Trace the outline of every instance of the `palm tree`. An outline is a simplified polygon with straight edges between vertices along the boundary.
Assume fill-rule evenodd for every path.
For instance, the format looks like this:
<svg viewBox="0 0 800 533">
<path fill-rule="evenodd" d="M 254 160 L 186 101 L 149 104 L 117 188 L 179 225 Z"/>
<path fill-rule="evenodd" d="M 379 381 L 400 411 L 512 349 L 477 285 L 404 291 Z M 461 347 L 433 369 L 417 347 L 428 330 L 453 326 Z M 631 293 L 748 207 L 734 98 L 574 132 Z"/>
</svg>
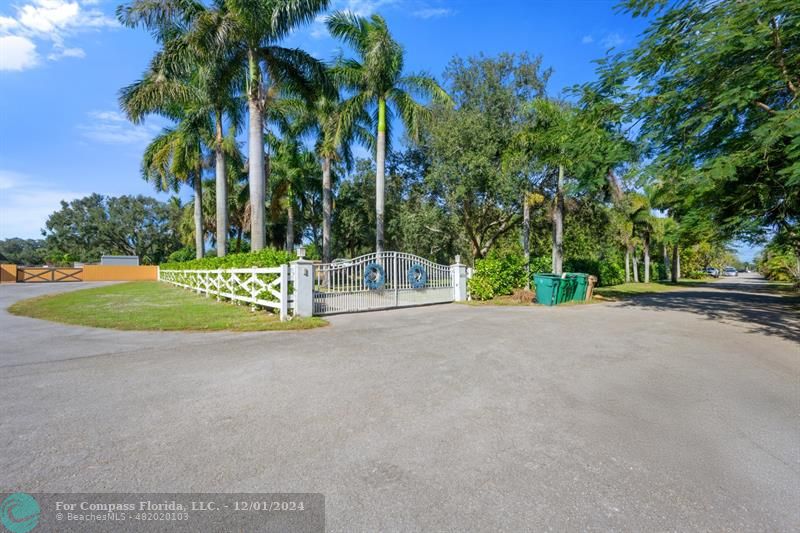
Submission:
<svg viewBox="0 0 800 533">
<path fill-rule="evenodd" d="M 289 85 L 310 95 L 312 84 L 309 79 L 322 75 L 324 68 L 320 62 L 301 50 L 281 47 L 276 44 L 298 26 L 312 19 L 327 7 L 329 0 L 215 0 L 209 9 L 200 0 L 134 0 L 120 6 L 117 11 L 118 20 L 130 27 L 143 25 L 153 32 L 159 42 L 165 43 L 185 34 L 192 50 L 211 55 L 219 54 L 243 76 L 248 105 L 248 132 L 251 244 L 254 251 L 263 248 L 265 243 L 265 197 L 266 174 L 263 139 L 264 114 L 270 98 L 266 89 L 271 84 Z"/>
<path fill-rule="evenodd" d="M 349 12 L 336 12 L 327 19 L 327 26 L 331 34 L 351 46 L 359 59 L 339 59 L 333 69 L 334 77 L 353 94 L 343 105 L 343 116 L 354 117 L 369 109 L 377 125 L 376 148 L 376 252 L 384 249 L 385 162 L 387 146 L 391 136 L 391 120 L 395 114 L 399 115 L 410 137 L 418 137 L 423 118 L 429 115 L 429 110 L 414 100 L 411 93 L 449 103 L 450 98 L 434 79 L 424 74 L 403 76 L 404 50 L 392 37 L 385 21 L 380 15 L 374 14 L 369 19 Z"/>
<path fill-rule="evenodd" d="M 644 283 L 650 282 L 650 249 L 651 239 L 654 229 L 654 225 L 650 202 L 647 196 L 639 193 L 632 192 L 628 194 L 628 203 L 629 209 L 628 214 L 633 238 L 638 236 L 641 241 L 644 259 Z M 634 281 L 638 282 L 638 262 L 634 252 Z"/>
<path fill-rule="evenodd" d="M 222 0 L 218 0 L 212 8 L 207 9 L 200 3 L 190 0 L 152 2 L 147 0 L 137 0 L 118 9 L 118 15 L 122 23 L 131 27 L 143 25 L 155 33 L 163 48 L 155 57 L 143 79 L 123 89 L 120 97 L 121 105 L 133 122 L 140 122 L 147 114 L 156 113 L 175 119 L 183 108 L 192 107 L 196 112 L 202 109 L 213 118 L 214 127 L 213 147 L 215 158 L 217 256 L 225 256 L 227 249 L 227 235 L 228 225 L 224 119 L 228 121 L 233 132 L 238 130 L 242 116 L 242 107 L 236 95 L 242 84 L 243 77 L 235 50 L 224 46 L 208 46 L 190 31 L 199 19 L 216 15 L 225 5 Z"/>
<path fill-rule="evenodd" d="M 203 139 L 207 137 L 207 131 L 203 131 L 204 124 L 202 118 L 195 115 L 184 118 L 175 128 L 166 128 L 152 140 L 145 150 L 140 170 L 144 179 L 154 184 L 157 191 L 177 191 L 181 184 L 188 184 L 194 189 L 194 218 L 196 258 L 204 257 L 204 231 L 202 210 L 203 200 L 202 177 L 204 162 Z"/>
<path fill-rule="evenodd" d="M 227 0 L 214 13 L 199 18 L 197 26 L 198 35 L 210 46 L 223 46 L 240 59 L 246 74 L 245 90 L 249 112 L 248 135 L 248 173 L 250 196 L 251 246 L 253 250 L 261 250 L 265 245 L 266 170 L 263 139 L 264 135 L 264 118 L 269 99 L 266 89 L 271 84 L 290 85 L 302 92 L 310 93 L 312 84 L 309 80 L 324 73 L 323 64 L 301 50 L 281 47 L 276 45 L 299 25 L 309 22 L 329 5 L 329 0 Z"/>
<path fill-rule="evenodd" d="M 273 219 L 278 219 L 281 212 L 285 209 L 287 215 L 285 249 L 291 253 L 294 249 L 295 225 L 295 207 L 299 207 L 303 212 L 303 205 L 307 203 L 305 194 L 311 192 L 313 188 L 312 184 L 319 171 L 319 163 L 316 159 L 315 155 L 303 146 L 299 136 L 291 133 L 280 139 L 270 135 L 267 141 L 273 151 L 270 179 L 272 192 L 271 212 Z"/>
<path fill-rule="evenodd" d="M 323 214 L 322 235 L 322 259 L 325 264 L 332 260 L 331 245 L 332 203 L 332 166 L 339 161 L 348 169 L 352 168 L 353 159 L 351 148 L 353 142 L 357 140 L 370 148 L 374 147 L 374 135 L 370 134 L 371 125 L 369 116 L 364 109 L 360 114 L 344 114 L 344 101 L 338 97 L 320 93 L 304 110 L 303 114 L 298 118 L 297 125 L 299 132 L 305 133 L 310 132 L 315 135 L 315 151 L 320 160 L 322 171 L 322 210 Z"/>
</svg>

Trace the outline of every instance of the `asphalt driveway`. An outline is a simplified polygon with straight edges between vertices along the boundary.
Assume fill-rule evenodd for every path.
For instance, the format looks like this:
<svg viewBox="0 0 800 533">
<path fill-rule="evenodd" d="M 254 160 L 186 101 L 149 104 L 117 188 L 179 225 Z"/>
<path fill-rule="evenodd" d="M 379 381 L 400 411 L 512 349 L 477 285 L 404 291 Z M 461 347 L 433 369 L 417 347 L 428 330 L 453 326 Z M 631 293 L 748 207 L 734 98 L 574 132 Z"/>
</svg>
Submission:
<svg viewBox="0 0 800 533">
<path fill-rule="evenodd" d="M 322 492 L 326 498 L 327 526 L 330 531 L 727 530 L 791 531 L 800 528 L 800 335 L 796 302 L 766 293 L 750 278 L 704 288 L 642 297 L 630 302 L 558 308 L 471 307 L 457 304 L 332 317 L 330 327 L 302 332 L 242 333 L 133 333 L 66 326 L 0 314 L 0 489 L 36 492 Z M 0 286 L 0 308 L 39 292 L 79 289 L 79 285 L 17 285 Z"/>
</svg>

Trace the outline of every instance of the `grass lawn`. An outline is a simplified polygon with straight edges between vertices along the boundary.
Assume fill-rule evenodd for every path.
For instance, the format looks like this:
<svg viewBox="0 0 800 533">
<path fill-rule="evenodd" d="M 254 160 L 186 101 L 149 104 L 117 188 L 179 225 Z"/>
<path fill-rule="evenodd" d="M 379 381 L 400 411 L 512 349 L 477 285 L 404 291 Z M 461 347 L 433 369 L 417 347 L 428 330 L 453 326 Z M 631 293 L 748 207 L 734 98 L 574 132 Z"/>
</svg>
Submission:
<svg viewBox="0 0 800 533">
<path fill-rule="evenodd" d="M 800 296 L 800 291 L 794 283 L 790 282 L 778 282 L 770 281 L 765 286 L 766 290 L 779 294 L 787 296 Z"/>
<path fill-rule="evenodd" d="M 677 285 L 669 282 L 633 283 L 626 283 L 618 285 L 603 287 L 598 287 L 594 289 L 593 296 L 600 300 L 611 300 L 622 299 L 640 294 L 666 292 L 694 286 L 699 286 L 710 282 L 706 280 L 695 280 L 681 279 Z"/>
<path fill-rule="evenodd" d="M 132 282 L 33 298 L 17 302 L 8 309 L 13 314 L 77 325 L 125 330 L 198 331 L 259 331 L 307 329 L 327 325 L 326 321 L 320 318 L 297 318 L 281 323 L 276 315 L 264 310 L 253 311 L 247 306 L 240 306 L 205 297 L 181 288 L 158 282 Z"/>
</svg>

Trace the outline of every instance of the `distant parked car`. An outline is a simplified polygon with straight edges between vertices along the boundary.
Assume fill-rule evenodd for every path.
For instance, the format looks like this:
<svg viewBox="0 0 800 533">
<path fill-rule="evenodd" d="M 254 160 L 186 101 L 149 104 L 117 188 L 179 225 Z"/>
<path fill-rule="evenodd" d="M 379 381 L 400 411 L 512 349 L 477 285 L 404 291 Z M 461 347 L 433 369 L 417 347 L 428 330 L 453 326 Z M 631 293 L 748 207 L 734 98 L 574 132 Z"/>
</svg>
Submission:
<svg viewBox="0 0 800 533">
<path fill-rule="evenodd" d="M 713 267 L 708 267 L 704 270 L 706 274 L 716 278 L 717 277 L 719 277 L 720 273 L 718 269 Z"/>
<path fill-rule="evenodd" d="M 736 268 L 732 267 L 725 267 L 723 270 L 723 275 L 727 277 L 734 277 L 738 276 L 738 272 Z"/>
</svg>

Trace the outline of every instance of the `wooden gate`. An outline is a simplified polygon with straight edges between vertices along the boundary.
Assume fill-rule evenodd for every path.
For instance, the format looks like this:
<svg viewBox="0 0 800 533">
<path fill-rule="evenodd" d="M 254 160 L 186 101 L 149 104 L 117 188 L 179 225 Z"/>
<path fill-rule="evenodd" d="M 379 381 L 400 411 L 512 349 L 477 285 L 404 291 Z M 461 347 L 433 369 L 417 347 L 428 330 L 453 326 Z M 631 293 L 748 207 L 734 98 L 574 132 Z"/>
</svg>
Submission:
<svg viewBox="0 0 800 533">
<path fill-rule="evenodd" d="M 81 275 L 84 269 L 80 268 L 57 267 L 17 267 L 17 282 L 33 283 L 42 282 L 78 282 L 82 281 Z"/>
</svg>

